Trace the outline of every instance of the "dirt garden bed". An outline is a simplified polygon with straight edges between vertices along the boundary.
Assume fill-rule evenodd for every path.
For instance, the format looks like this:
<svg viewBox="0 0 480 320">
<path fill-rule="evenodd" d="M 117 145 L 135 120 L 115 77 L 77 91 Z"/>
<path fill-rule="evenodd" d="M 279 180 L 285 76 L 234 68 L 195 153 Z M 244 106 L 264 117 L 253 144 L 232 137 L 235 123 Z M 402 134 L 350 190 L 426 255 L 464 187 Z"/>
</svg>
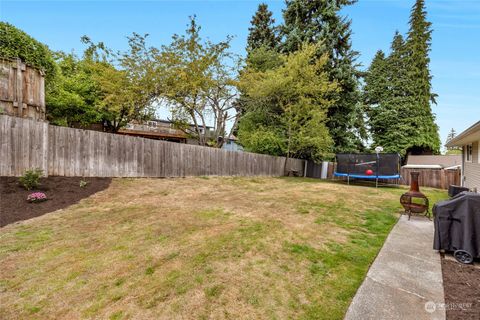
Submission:
<svg viewBox="0 0 480 320">
<path fill-rule="evenodd" d="M 30 191 L 25 190 L 19 183 L 17 177 L 0 177 L 0 227 L 10 224 L 14 222 L 28 219 L 40 216 L 46 213 L 67 207 L 97 192 L 106 189 L 110 184 L 111 178 L 83 178 L 87 183 L 86 187 L 80 188 L 80 177 L 50 177 L 41 179 L 41 185 L 37 189 Z M 49 200 L 39 203 L 30 203 L 26 201 L 28 195 L 35 191 L 45 192 Z"/>
<path fill-rule="evenodd" d="M 445 299 L 447 320 L 456 320 L 477 319 L 480 314 L 480 268 L 477 260 L 476 265 L 465 265 L 457 262 L 447 253 L 444 257 L 442 254 L 442 265 Z"/>
</svg>

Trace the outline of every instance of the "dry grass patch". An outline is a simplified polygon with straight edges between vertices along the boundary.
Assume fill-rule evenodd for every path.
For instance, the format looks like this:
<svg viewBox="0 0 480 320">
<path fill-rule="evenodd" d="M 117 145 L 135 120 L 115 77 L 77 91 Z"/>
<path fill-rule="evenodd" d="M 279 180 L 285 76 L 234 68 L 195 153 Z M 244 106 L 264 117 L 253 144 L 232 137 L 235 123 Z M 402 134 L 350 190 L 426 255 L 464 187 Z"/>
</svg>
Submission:
<svg viewBox="0 0 480 320">
<path fill-rule="evenodd" d="M 270 318 L 341 319 L 350 301 L 389 231 L 395 222 L 399 208 L 398 197 L 402 190 L 357 187 L 306 179 L 270 178 L 214 178 L 202 177 L 179 179 L 116 179 L 109 188 L 67 209 L 0 229 L 0 313 L 4 319 L 74 319 L 81 318 L 124 319 L 249 319 Z"/>
</svg>

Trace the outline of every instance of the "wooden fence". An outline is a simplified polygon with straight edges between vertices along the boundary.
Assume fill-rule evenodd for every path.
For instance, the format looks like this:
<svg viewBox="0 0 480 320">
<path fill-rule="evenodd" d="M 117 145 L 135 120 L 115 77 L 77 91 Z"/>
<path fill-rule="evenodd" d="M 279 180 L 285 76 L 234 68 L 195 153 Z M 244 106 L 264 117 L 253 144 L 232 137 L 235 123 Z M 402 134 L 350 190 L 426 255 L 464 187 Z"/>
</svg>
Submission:
<svg viewBox="0 0 480 320">
<path fill-rule="evenodd" d="M 3 113 L 14 116 L 25 117 L 42 120 L 45 120 L 45 111 L 44 76 L 42 72 L 23 63 L 19 60 L 11 60 L 0 58 L 0 108 Z"/>
<path fill-rule="evenodd" d="M 401 168 L 401 180 L 381 180 L 381 182 L 392 184 L 410 185 L 411 179 L 410 174 L 413 170 L 419 172 L 419 185 L 425 187 L 430 187 L 442 189 L 448 189 L 449 185 L 461 185 L 461 171 L 458 169 L 454 170 L 432 169 L 417 169 Z M 307 177 L 320 178 L 322 166 L 309 161 L 307 167 Z M 346 180 L 346 178 L 340 177 L 338 178 L 333 176 L 335 168 L 335 164 L 331 161 L 328 166 L 327 179 L 331 179 Z"/>
<path fill-rule="evenodd" d="M 406 185 L 410 185 L 411 181 L 410 173 L 413 171 L 419 172 L 419 185 L 429 187 L 444 189 L 448 189 L 449 185 L 461 185 L 461 172 L 459 169 L 455 170 L 433 169 L 422 169 L 402 168 L 401 171 L 402 179 L 401 183 Z"/>
<path fill-rule="evenodd" d="M 172 177 L 214 175 L 228 175 L 251 176 L 255 175 L 280 176 L 284 174 L 285 158 L 244 152 L 239 152 L 121 135 L 63 127 L 53 126 L 45 122 L 0 115 L 0 176 L 20 176 L 29 168 L 41 168 L 46 175 L 65 176 L 108 177 Z M 293 170 L 303 173 L 305 160 L 289 159 L 286 170 Z"/>
</svg>

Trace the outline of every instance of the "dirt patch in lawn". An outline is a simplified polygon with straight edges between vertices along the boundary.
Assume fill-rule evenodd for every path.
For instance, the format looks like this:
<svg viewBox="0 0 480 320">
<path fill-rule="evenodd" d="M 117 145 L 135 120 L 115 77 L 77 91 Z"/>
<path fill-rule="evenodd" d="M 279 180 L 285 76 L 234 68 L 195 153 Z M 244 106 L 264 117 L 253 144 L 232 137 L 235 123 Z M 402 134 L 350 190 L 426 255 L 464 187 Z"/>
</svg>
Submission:
<svg viewBox="0 0 480 320">
<path fill-rule="evenodd" d="M 41 184 L 37 189 L 29 191 L 25 190 L 19 183 L 18 178 L 14 177 L 0 177 L 0 227 L 10 224 L 17 221 L 25 220 L 67 207 L 97 192 L 106 189 L 110 184 L 111 178 L 91 178 L 69 177 L 50 177 L 41 179 Z M 44 192 L 47 196 L 49 200 L 39 203 L 30 203 L 26 201 L 28 195 L 36 191 Z M 80 179 L 87 182 L 86 186 L 80 188 Z"/>
<path fill-rule="evenodd" d="M 447 255 L 448 256 L 442 257 L 442 266 L 444 287 L 447 319 L 449 320 L 466 319 L 477 319 L 480 314 L 480 268 L 477 261 L 477 265 L 467 265 L 456 262 L 453 258 Z"/>
</svg>

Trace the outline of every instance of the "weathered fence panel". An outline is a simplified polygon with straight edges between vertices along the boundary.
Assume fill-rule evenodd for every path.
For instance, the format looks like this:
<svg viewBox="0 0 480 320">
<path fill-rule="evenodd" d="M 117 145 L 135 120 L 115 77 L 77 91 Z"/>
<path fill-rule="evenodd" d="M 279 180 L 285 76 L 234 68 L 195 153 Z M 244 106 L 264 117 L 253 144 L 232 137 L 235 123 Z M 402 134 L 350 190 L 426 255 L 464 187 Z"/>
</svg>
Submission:
<svg viewBox="0 0 480 320">
<path fill-rule="evenodd" d="M 36 168 L 42 169 L 46 174 L 48 171 L 48 160 L 47 156 L 48 142 L 48 124 L 45 122 L 6 116 L 0 116 L 0 176 L 18 176 L 24 173 L 25 169 Z"/>
<path fill-rule="evenodd" d="M 460 185 L 461 181 L 461 175 L 460 170 L 454 170 L 432 169 L 424 169 L 402 168 L 401 171 L 402 180 L 401 183 L 406 185 L 410 185 L 411 181 L 410 173 L 413 171 L 419 172 L 419 185 L 429 187 L 444 189 L 448 189 L 448 185 Z"/>
<path fill-rule="evenodd" d="M 45 120 L 45 112 L 44 75 L 40 70 L 33 68 L 18 60 L 11 60 L 0 58 L 0 108 L 6 114 L 20 117 L 24 117 L 41 120 Z"/>
<path fill-rule="evenodd" d="M 45 122 L 1 115 L 0 120 L 0 176 L 20 176 L 28 169 L 39 168 L 49 175 L 63 176 L 108 177 L 172 177 L 214 175 L 225 176 L 229 175 L 250 176 L 258 175 L 273 176 L 280 176 L 284 174 L 285 158 L 244 152 L 239 152 L 128 136 L 49 125 Z M 289 159 L 287 169 L 303 173 L 304 161 L 297 159 Z"/>
</svg>

